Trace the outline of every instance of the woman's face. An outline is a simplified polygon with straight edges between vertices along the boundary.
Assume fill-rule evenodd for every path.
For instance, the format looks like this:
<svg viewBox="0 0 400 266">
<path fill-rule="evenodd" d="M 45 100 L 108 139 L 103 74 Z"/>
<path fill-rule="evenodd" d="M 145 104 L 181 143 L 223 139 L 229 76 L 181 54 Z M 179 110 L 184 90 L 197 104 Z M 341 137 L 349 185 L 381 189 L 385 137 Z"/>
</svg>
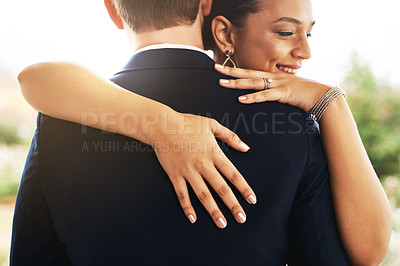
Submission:
<svg viewBox="0 0 400 266">
<path fill-rule="evenodd" d="M 311 0 L 261 0 L 261 10 L 257 13 L 248 16 L 243 27 L 234 29 L 236 33 L 235 45 L 235 49 L 233 57 L 239 67 L 266 71 L 271 72 L 279 72 L 289 74 L 293 74 L 297 73 L 302 64 L 302 61 L 311 57 L 310 49 L 307 40 L 310 35 L 314 23 L 311 4 Z"/>
</svg>

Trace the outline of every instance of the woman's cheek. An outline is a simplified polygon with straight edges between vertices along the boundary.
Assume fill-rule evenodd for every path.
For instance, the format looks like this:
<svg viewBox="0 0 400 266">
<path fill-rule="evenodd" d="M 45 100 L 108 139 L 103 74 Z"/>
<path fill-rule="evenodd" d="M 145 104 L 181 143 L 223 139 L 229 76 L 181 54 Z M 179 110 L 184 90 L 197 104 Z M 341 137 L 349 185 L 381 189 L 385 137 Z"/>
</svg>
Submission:
<svg viewBox="0 0 400 266">
<path fill-rule="evenodd" d="M 286 47 L 283 46 L 285 45 L 279 46 L 274 45 L 267 48 L 265 49 L 268 49 L 268 53 L 267 57 L 271 58 L 270 59 L 270 60 L 274 60 L 278 61 L 282 58 L 286 57 L 287 55 L 287 51 Z"/>
</svg>

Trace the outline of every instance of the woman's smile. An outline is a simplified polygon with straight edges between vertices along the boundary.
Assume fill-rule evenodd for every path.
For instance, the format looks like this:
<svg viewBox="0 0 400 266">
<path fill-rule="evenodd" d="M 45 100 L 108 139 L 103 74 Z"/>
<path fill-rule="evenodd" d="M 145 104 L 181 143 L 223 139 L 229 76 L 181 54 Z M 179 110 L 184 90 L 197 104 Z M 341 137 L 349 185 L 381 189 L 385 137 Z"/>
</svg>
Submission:
<svg viewBox="0 0 400 266">
<path fill-rule="evenodd" d="M 290 74 L 294 75 L 298 73 L 300 68 L 301 68 L 301 64 L 297 65 L 291 65 L 277 64 L 276 67 L 279 71 L 284 72 L 282 73 Z"/>
<path fill-rule="evenodd" d="M 253 69 L 270 72 L 280 72 L 293 75 L 297 73 L 301 67 L 301 61 L 311 58 L 311 53 L 308 41 L 315 22 L 313 18 L 311 4 L 310 0 L 283 0 L 277 1 L 263 0 L 260 11 L 249 15 L 245 21 L 243 26 L 234 28 L 235 49 L 233 57 L 238 67 Z"/>
</svg>

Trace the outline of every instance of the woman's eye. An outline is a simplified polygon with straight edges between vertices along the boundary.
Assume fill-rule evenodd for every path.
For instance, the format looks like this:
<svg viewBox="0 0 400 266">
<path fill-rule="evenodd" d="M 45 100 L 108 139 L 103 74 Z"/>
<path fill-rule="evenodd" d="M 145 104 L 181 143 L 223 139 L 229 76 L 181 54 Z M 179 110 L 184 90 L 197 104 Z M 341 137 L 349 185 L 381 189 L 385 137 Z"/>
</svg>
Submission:
<svg viewBox="0 0 400 266">
<path fill-rule="evenodd" d="M 292 32 L 277 32 L 278 35 L 284 37 L 292 36 L 294 33 Z"/>
</svg>

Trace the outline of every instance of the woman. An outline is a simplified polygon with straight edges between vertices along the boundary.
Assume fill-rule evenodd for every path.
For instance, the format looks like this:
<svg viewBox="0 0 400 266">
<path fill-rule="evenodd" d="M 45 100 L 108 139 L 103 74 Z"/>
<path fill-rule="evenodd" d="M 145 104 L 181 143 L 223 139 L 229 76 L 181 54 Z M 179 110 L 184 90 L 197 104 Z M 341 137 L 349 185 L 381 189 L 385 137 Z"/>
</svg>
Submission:
<svg viewBox="0 0 400 266">
<path fill-rule="evenodd" d="M 218 0 L 214 2 L 212 14 L 206 22 L 204 38 L 207 46 L 213 49 L 216 63 L 222 63 L 231 57 L 231 62 L 241 68 L 257 70 L 252 71 L 215 65 L 219 72 L 238 78 L 237 80 L 221 80 L 220 84 L 226 88 L 257 89 L 262 91 L 240 97 L 242 103 L 251 103 L 265 101 L 278 101 L 296 106 L 308 112 L 325 93 L 330 90 L 330 86 L 294 76 L 301 66 L 301 62 L 311 56 L 307 41 L 314 23 L 311 12 L 311 5 L 308 0 L 297 0 L 303 8 L 295 9 L 290 0 L 248 0 L 238 1 Z M 386 253 L 391 229 L 391 215 L 387 200 L 362 144 L 356 126 L 344 97 L 338 97 L 326 110 L 319 123 L 330 172 L 333 196 L 338 224 L 343 243 L 351 261 L 357 265 L 375 265 L 380 263 Z M 135 113 L 139 114 L 147 109 L 153 112 L 169 112 L 176 117 L 185 115 L 175 113 L 165 106 L 124 90 L 106 81 L 101 80 L 86 70 L 73 65 L 41 64 L 22 71 L 19 78 L 24 95 L 28 102 L 39 111 L 58 118 L 79 122 L 102 129 L 115 131 L 151 144 L 165 140 L 166 136 L 157 135 L 157 130 L 147 135 L 140 135 L 140 129 L 134 134 L 127 132 L 125 125 L 115 125 L 110 127 L 101 119 L 93 123 L 87 120 L 82 120 L 82 114 L 88 113 L 113 112 L 119 113 L 132 112 L 132 106 L 136 106 Z M 178 187 L 174 184 L 182 184 L 183 176 L 179 171 L 184 171 L 182 165 L 195 165 L 196 155 L 164 154 L 156 150 L 159 160 L 170 177 L 179 196 L 187 190 L 186 186 Z M 195 212 L 188 201 L 181 203 L 189 220 L 195 221 Z M 220 150 L 207 153 L 210 164 L 216 158 L 215 154 L 222 156 Z M 193 141 L 183 134 L 167 141 Z M 215 143 L 213 138 L 199 134 L 194 141 L 206 140 Z M 240 148 L 240 142 L 237 137 L 231 144 L 244 152 L 248 148 Z M 255 193 L 246 196 L 250 203 L 255 203 Z M 230 175 L 222 170 L 232 166 L 227 163 L 219 168 L 224 175 Z M 187 116 L 195 122 L 204 118 Z M 213 125 L 208 127 L 209 132 L 221 125 Z M 240 186 L 246 187 L 245 181 L 240 177 Z M 176 119 L 167 121 L 173 126 Z M 192 178 L 186 178 L 191 185 Z M 102 105 L 101 111 L 96 107 Z"/>
</svg>

